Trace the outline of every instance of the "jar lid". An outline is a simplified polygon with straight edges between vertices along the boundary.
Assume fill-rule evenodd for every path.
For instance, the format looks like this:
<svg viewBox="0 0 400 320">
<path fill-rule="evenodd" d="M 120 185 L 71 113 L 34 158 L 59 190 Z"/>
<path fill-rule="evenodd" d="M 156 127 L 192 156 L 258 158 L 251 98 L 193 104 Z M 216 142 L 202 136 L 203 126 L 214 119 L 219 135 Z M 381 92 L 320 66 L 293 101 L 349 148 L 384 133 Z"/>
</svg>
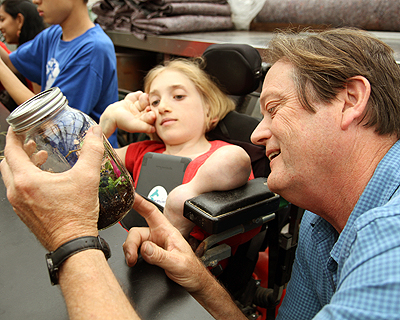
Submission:
<svg viewBox="0 0 400 320">
<path fill-rule="evenodd" d="M 66 98 L 58 87 L 53 87 L 38 94 L 23 103 L 12 112 L 9 115 L 6 120 L 12 128 L 14 132 L 19 133 L 23 132 L 41 123 L 54 114 L 58 113 L 68 102 Z"/>
</svg>

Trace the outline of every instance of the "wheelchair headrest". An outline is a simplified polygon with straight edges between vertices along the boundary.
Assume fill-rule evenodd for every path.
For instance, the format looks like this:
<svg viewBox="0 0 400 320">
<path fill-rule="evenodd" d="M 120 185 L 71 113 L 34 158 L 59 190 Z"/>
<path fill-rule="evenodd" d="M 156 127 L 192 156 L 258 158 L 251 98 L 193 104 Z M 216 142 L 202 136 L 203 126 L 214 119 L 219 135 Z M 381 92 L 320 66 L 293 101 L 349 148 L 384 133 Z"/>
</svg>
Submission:
<svg viewBox="0 0 400 320">
<path fill-rule="evenodd" d="M 239 96 L 248 94 L 256 90 L 258 87 L 262 78 L 262 59 L 256 48 L 246 44 L 212 44 L 203 52 L 203 57 L 206 61 L 206 67 L 205 71 L 213 77 L 227 93 L 227 94 Z"/>
</svg>

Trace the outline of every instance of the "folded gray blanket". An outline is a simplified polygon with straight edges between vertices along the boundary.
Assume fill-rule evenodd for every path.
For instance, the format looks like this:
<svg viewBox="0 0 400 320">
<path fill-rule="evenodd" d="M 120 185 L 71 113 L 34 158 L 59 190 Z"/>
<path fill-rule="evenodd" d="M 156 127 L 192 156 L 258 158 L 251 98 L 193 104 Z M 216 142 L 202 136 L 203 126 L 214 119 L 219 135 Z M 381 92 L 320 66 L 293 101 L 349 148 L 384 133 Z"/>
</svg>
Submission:
<svg viewBox="0 0 400 320">
<path fill-rule="evenodd" d="M 400 1 L 394 0 L 295 0 L 266 0 L 264 6 L 254 20 L 254 22 L 265 23 L 282 23 L 308 25 L 327 25 L 333 27 L 347 26 L 348 27 L 356 27 L 368 30 L 395 31 L 400 31 Z"/>
<path fill-rule="evenodd" d="M 176 33 L 199 32 L 209 31 L 228 30 L 233 29 L 233 24 L 230 16 L 205 16 L 183 15 L 181 16 L 166 17 L 149 19 L 137 19 L 132 22 L 133 28 L 133 33 L 137 36 L 141 38 L 140 34 L 169 34 Z"/>
<path fill-rule="evenodd" d="M 148 18 L 167 16 L 178 15 L 195 15 L 218 16 L 230 16 L 231 12 L 229 4 L 193 2 L 182 3 L 178 2 L 175 2 L 162 5 L 158 5 L 149 3 L 144 4 L 143 7 L 151 12 L 147 17 Z"/>
<path fill-rule="evenodd" d="M 110 30 L 116 30 L 121 29 L 121 24 L 123 25 L 122 30 L 130 30 L 131 21 L 135 19 L 141 19 L 145 18 L 150 12 L 143 9 L 134 4 L 129 1 L 122 1 L 102 0 L 95 3 L 92 7 L 92 12 L 97 15 L 96 21 L 103 29 Z M 126 25 L 129 24 L 129 27 Z"/>
<path fill-rule="evenodd" d="M 226 4 L 227 2 L 227 0 L 132 0 L 133 2 L 137 4 L 146 3 L 153 3 L 158 5 L 162 5 L 175 2 L 186 3 L 192 2 L 215 3 Z"/>
<path fill-rule="evenodd" d="M 97 16 L 96 21 L 104 29 L 131 32 L 141 39 L 145 38 L 147 34 L 166 34 L 211 31 L 230 30 L 234 28 L 232 20 L 230 7 L 226 0 L 199 0 L 193 1 L 174 0 L 174 2 L 169 2 L 169 0 L 151 0 L 147 1 L 139 0 L 102 0 L 97 2 L 93 5 L 92 10 Z M 135 2 L 141 2 L 139 5 Z"/>
</svg>

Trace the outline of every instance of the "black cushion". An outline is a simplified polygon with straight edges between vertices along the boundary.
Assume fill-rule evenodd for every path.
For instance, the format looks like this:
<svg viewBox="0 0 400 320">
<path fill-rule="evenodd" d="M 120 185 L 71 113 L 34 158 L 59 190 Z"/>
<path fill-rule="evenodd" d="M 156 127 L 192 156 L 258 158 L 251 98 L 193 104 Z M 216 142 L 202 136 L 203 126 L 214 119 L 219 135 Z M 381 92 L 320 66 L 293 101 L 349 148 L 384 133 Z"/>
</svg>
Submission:
<svg viewBox="0 0 400 320">
<path fill-rule="evenodd" d="M 248 222 L 255 218 L 275 212 L 279 207 L 280 197 L 276 194 L 270 191 L 267 185 L 267 178 L 258 178 L 248 181 L 245 185 L 239 188 L 228 191 L 215 191 L 202 194 L 199 196 L 186 201 L 184 207 L 184 216 L 210 234 L 216 234 L 227 230 L 234 227 Z"/>
<path fill-rule="evenodd" d="M 259 86 L 262 75 L 262 59 L 256 48 L 246 44 L 212 44 L 204 51 L 203 56 L 206 61 L 206 67 L 205 71 L 212 76 L 215 80 L 227 94 L 240 96 L 248 94 L 256 90 Z"/>
</svg>

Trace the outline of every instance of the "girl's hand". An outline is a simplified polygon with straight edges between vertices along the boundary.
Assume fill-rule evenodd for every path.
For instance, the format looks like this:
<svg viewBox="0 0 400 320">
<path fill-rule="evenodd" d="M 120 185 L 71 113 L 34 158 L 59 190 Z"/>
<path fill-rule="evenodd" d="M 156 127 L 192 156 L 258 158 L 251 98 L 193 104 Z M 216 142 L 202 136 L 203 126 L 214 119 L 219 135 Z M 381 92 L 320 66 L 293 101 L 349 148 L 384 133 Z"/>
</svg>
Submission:
<svg viewBox="0 0 400 320">
<path fill-rule="evenodd" d="M 118 128 L 128 132 L 133 132 L 154 133 L 155 129 L 154 125 L 156 117 L 154 111 L 151 111 L 147 94 L 140 91 L 129 93 L 125 98 L 125 99 L 109 105 L 100 117 L 100 124 L 106 137 L 108 137 Z"/>
</svg>

